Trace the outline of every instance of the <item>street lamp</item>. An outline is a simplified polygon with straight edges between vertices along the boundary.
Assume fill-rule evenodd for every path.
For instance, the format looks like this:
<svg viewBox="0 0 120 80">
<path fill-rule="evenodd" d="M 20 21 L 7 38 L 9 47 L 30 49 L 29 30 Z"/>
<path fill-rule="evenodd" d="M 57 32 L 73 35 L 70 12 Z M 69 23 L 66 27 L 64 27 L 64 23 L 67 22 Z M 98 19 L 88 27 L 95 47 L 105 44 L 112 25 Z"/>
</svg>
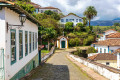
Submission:
<svg viewBox="0 0 120 80">
<path fill-rule="evenodd" d="M 21 25 L 16 25 L 10 24 L 9 25 L 7 21 L 7 30 L 12 29 L 13 26 L 15 26 L 19 29 L 23 27 L 24 26 L 23 23 L 25 23 L 26 19 L 26 15 L 24 14 L 20 14 L 19 16 L 19 20 L 21 23 Z"/>
<path fill-rule="evenodd" d="M 20 20 L 22 27 L 23 25 L 23 24 L 26 20 L 26 15 L 25 14 L 21 14 L 19 16 L 19 20 Z"/>
</svg>

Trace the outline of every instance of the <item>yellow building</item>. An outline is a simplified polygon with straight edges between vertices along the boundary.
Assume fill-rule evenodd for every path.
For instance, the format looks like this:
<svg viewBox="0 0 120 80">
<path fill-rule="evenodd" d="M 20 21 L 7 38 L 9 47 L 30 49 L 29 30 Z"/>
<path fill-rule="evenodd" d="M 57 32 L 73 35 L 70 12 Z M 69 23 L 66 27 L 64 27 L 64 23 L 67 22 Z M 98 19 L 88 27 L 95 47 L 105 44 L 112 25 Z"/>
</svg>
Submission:
<svg viewBox="0 0 120 80">
<path fill-rule="evenodd" d="M 64 36 L 61 36 L 57 38 L 57 48 L 61 48 L 59 49 L 64 48 L 68 48 L 68 38 Z"/>
<path fill-rule="evenodd" d="M 99 63 L 112 67 L 117 68 L 117 56 L 112 54 L 106 53 L 101 53 L 88 57 L 88 59 L 96 62 Z"/>
</svg>

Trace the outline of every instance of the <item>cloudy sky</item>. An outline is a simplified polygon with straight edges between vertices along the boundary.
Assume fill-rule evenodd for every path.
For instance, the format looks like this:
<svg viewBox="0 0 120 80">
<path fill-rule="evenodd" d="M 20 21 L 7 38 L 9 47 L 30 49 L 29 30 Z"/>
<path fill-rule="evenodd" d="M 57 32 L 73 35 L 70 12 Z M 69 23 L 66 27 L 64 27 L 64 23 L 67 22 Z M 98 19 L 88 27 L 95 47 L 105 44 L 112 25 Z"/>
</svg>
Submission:
<svg viewBox="0 0 120 80">
<path fill-rule="evenodd" d="M 83 13 L 85 10 L 87 6 L 94 6 L 96 9 L 98 13 L 97 17 L 94 18 L 94 20 L 111 20 L 115 18 L 120 17 L 120 0 L 32 0 L 32 2 L 34 2 L 44 7 L 49 6 L 57 7 L 58 8 L 62 10 L 62 11 L 65 15 L 71 12 L 76 14 L 82 17 L 83 17 Z"/>
</svg>

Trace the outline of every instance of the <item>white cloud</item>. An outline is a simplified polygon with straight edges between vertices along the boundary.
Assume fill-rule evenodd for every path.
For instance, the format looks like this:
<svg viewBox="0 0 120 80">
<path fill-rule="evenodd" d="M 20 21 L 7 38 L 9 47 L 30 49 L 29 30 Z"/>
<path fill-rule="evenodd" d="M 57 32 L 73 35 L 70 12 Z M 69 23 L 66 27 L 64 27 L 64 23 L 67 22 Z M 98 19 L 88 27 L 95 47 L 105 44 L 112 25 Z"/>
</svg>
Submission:
<svg viewBox="0 0 120 80">
<path fill-rule="evenodd" d="M 104 20 L 108 20 L 113 19 L 120 16 L 120 7 L 119 3 L 120 5 L 120 0 L 33 0 L 31 1 L 36 3 L 39 4 L 44 7 L 47 6 L 51 6 L 56 7 L 62 10 L 62 11 L 65 15 L 71 12 L 72 12 L 80 16 L 83 16 L 83 13 L 87 6 L 91 6 L 89 5 L 95 6 L 96 9 L 98 13 L 98 16 L 93 20 L 99 20 L 97 19 Z"/>
</svg>

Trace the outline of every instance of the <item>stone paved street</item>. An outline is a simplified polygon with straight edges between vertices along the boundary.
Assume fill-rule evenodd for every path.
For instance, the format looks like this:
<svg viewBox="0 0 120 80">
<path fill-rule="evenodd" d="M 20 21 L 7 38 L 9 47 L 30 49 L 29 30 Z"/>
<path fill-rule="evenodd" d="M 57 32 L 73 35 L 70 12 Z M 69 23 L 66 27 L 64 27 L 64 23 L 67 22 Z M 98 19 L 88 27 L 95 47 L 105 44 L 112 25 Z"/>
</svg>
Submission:
<svg viewBox="0 0 120 80">
<path fill-rule="evenodd" d="M 44 65 L 40 68 L 37 70 L 35 74 L 31 76 L 29 80 L 91 80 L 91 78 L 90 78 L 78 68 L 78 67 L 68 60 L 66 56 L 68 52 L 67 52 L 63 50 L 58 50 L 60 51 L 56 51 L 54 55 L 47 61 L 45 65 Z"/>
</svg>

